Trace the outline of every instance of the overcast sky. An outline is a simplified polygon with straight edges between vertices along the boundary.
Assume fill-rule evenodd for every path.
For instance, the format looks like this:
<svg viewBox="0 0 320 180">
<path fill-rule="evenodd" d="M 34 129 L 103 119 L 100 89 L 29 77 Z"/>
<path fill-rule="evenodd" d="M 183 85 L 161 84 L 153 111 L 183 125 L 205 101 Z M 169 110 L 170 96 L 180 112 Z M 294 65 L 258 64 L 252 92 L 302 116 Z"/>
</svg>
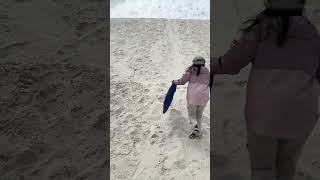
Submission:
<svg viewBox="0 0 320 180">
<path fill-rule="evenodd" d="M 210 0 L 111 0 L 110 5 L 111 5 L 110 10 L 110 17 L 113 18 L 157 18 L 180 19 L 210 19 Z"/>
</svg>

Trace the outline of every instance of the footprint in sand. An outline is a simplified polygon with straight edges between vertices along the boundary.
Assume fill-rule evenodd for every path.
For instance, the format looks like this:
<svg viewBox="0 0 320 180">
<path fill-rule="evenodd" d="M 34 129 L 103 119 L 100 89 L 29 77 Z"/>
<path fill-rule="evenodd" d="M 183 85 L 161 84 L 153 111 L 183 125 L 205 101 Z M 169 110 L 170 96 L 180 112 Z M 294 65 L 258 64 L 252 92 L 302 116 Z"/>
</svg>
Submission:
<svg viewBox="0 0 320 180">
<path fill-rule="evenodd" d="M 155 144 L 155 143 L 159 144 L 163 139 L 164 135 L 162 130 L 158 130 L 161 128 L 156 127 L 156 129 L 154 133 L 150 136 L 150 144 Z"/>
<path fill-rule="evenodd" d="M 138 102 L 140 103 L 144 103 L 145 100 L 144 97 L 141 97 Z"/>
<path fill-rule="evenodd" d="M 185 160 L 179 160 L 175 162 L 175 165 L 181 170 L 187 169 L 185 168 L 187 167 L 186 164 L 187 164 Z"/>
<path fill-rule="evenodd" d="M 160 137 L 156 134 L 154 134 L 150 137 L 153 138 L 155 138 Z"/>
<path fill-rule="evenodd" d="M 144 89 L 145 94 L 146 93 L 149 93 L 151 91 L 148 89 Z"/>
</svg>

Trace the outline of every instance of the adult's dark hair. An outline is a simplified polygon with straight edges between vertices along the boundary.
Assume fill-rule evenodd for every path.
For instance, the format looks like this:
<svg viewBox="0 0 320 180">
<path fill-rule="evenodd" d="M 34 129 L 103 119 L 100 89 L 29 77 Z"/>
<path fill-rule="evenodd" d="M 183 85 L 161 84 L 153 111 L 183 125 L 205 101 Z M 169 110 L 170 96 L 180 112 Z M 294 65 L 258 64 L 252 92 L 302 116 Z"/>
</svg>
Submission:
<svg viewBox="0 0 320 180">
<path fill-rule="evenodd" d="M 272 20 L 275 20 L 277 27 L 278 34 L 276 44 L 280 47 L 284 45 L 286 43 L 290 26 L 290 22 L 291 16 L 302 16 L 304 10 L 300 9 L 278 10 L 274 10 L 266 8 L 254 18 L 248 20 L 243 23 L 243 25 L 247 25 L 246 27 L 241 29 L 241 31 L 245 32 L 249 32 L 254 30 L 252 29 L 260 29 L 259 35 L 259 39 L 262 40 L 266 38 L 269 34 L 271 30 L 275 30 L 270 27 L 273 27 Z M 265 26 L 262 27 L 262 23 L 265 23 Z M 261 31 L 263 31 L 266 33 L 261 33 Z"/>
<path fill-rule="evenodd" d="M 199 76 L 201 69 L 202 66 L 205 66 L 203 65 L 193 65 L 189 66 L 186 70 L 188 72 L 192 71 L 193 69 L 197 68 L 197 76 Z"/>
</svg>

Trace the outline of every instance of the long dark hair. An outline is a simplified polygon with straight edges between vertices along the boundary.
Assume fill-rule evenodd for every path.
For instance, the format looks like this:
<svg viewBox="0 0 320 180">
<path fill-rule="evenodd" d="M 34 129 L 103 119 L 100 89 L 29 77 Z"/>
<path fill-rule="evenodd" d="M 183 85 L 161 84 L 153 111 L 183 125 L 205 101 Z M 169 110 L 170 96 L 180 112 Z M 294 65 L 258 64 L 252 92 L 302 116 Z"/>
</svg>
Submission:
<svg viewBox="0 0 320 180">
<path fill-rule="evenodd" d="M 197 68 L 197 77 L 200 73 L 201 69 L 202 66 L 205 66 L 203 65 L 193 65 L 189 66 L 186 70 L 186 72 L 189 72 L 194 69 Z"/>
<path fill-rule="evenodd" d="M 262 40 L 266 38 L 269 34 L 271 29 L 275 28 L 270 20 L 269 22 L 266 21 L 268 20 L 275 19 L 277 24 L 277 27 L 281 27 L 277 29 L 278 33 L 276 44 L 280 47 L 284 45 L 287 41 L 288 33 L 290 25 L 290 17 L 293 16 L 301 16 L 303 12 L 302 13 L 302 9 L 281 11 L 277 10 L 265 9 L 254 18 L 248 20 L 243 23 L 243 25 L 250 24 L 246 27 L 241 29 L 240 30 L 244 32 L 249 32 L 258 27 L 260 27 L 256 29 L 260 29 L 258 33 L 259 35 L 259 39 Z M 263 28 L 266 28 L 265 34 L 261 33 L 261 24 L 265 22 L 268 22 L 265 25 L 267 25 Z"/>
</svg>

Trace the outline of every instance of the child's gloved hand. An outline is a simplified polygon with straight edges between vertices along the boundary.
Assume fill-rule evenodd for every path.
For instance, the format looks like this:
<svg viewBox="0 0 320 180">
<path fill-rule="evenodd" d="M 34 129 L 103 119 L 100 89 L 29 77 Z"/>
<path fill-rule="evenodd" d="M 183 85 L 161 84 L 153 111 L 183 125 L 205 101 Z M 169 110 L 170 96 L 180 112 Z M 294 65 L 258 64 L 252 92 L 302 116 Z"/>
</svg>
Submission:
<svg viewBox="0 0 320 180">
<path fill-rule="evenodd" d="M 172 83 L 176 85 L 177 85 L 178 81 L 177 83 L 177 80 L 172 80 Z"/>
</svg>

